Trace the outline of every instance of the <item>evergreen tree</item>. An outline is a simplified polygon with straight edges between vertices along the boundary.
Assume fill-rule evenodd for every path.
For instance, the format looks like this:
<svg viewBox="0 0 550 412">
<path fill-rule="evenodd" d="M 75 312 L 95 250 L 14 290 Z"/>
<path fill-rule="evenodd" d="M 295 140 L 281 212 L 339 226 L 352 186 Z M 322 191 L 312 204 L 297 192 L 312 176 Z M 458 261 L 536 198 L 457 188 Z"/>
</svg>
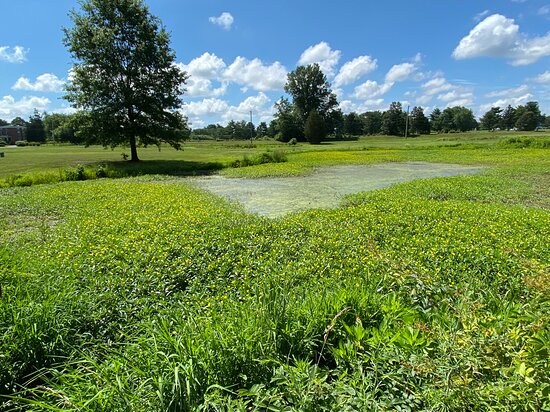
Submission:
<svg viewBox="0 0 550 412">
<path fill-rule="evenodd" d="M 392 102 L 388 110 L 383 115 L 381 131 L 384 135 L 404 136 L 406 116 L 402 109 L 402 106 L 400 102 Z"/>
<path fill-rule="evenodd" d="M 33 115 L 29 119 L 27 126 L 26 137 L 28 141 L 35 142 L 45 142 L 46 136 L 44 125 L 42 118 L 39 112 L 35 108 Z"/>
<path fill-rule="evenodd" d="M 259 137 L 264 137 L 268 135 L 268 127 L 266 123 L 264 122 L 260 122 L 256 129 L 256 136 Z"/>
<path fill-rule="evenodd" d="M 500 127 L 505 130 L 509 130 L 514 128 L 517 121 L 517 116 L 516 109 L 514 108 L 510 105 L 508 105 L 501 115 L 501 123 Z"/>
<path fill-rule="evenodd" d="M 326 134 L 326 129 L 324 121 L 321 115 L 315 111 L 311 111 L 306 121 L 304 129 L 304 133 L 308 141 L 312 144 L 319 144 L 325 138 Z"/>
<path fill-rule="evenodd" d="M 363 124 L 360 117 L 354 111 L 344 116 L 344 125 L 343 129 L 345 134 L 356 136 L 363 134 Z"/>
<path fill-rule="evenodd" d="M 430 115 L 430 129 L 438 133 L 439 133 L 443 130 L 442 123 L 442 113 L 440 109 L 439 108 L 435 108 Z"/>
<path fill-rule="evenodd" d="M 481 129 L 488 130 L 493 130 L 501 125 L 502 121 L 502 116 L 501 114 L 502 110 L 498 107 L 493 107 L 484 114 L 480 120 L 480 125 Z"/>
<path fill-rule="evenodd" d="M 410 119 L 410 130 L 411 134 L 430 134 L 430 123 L 428 119 L 424 114 L 422 107 L 414 107 L 411 112 Z"/>
<path fill-rule="evenodd" d="M 445 133 L 449 133 L 452 130 L 457 130 L 457 128 L 454 121 L 454 114 L 452 109 L 450 108 L 445 108 L 441 114 L 439 118 L 440 126 L 440 131 Z"/>
<path fill-rule="evenodd" d="M 372 135 L 376 135 L 381 134 L 382 123 L 383 115 L 380 111 L 373 111 L 369 112 L 366 112 L 361 115 L 364 127 L 363 128 L 365 134 Z"/>
</svg>

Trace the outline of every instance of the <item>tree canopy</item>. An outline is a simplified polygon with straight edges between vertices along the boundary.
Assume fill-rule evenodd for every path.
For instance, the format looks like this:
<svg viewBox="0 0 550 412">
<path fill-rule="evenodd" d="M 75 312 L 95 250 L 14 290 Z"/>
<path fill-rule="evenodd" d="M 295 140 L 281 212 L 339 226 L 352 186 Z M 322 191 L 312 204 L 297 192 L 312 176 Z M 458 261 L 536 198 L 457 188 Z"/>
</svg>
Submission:
<svg viewBox="0 0 550 412">
<path fill-rule="evenodd" d="M 311 111 L 309 114 L 304 127 L 304 133 L 308 141 L 312 144 L 319 144 L 323 139 L 326 135 L 326 128 L 325 123 L 323 119 L 320 114 L 315 111 Z"/>
<path fill-rule="evenodd" d="M 45 142 L 46 138 L 46 135 L 43 120 L 41 115 L 35 108 L 33 115 L 29 119 L 27 126 L 26 137 L 28 141 L 35 142 Z"/>
<path fill-rule="evenodd" d="M 177 149 L 188 134 L 186 119 L 177 111 L 182 105 L 181 97 L 187 76 L 175 63 L 175 54 L 169 44 L 169 36 L 158 18 L 150 14 L 149 10 L 142 0 L 82 0 L 81 4 L 82 12 L 72 11 L 71 16 L 74 26 L 64 29 L 65 35 L 64 42 L 75 61 L 65 97 L 74 107 L 83 111 L 82 122 L 79 129 L 87 144 L 98 143 L 107 146 L 129 145 L 131 149 L 131 161 L 138 161 L 137 146 L 158 145 L 165 141 Z"/>
<path fill-rule="evenodd" d="M 388 110 L 383 114 L 382 121 L 381 129 L 382 133 L 388 135 L 403 136 L 405 131 L 406 115 L 402 110 L 402 106 L 400 102 L 392 102 Z"/>
<path fill-rule="evenodd" d="M 293 99 L 292 103 L 294 111 L 299 127 L 303 130 L 310 113 L 315 112 L 321 116 L 325 125 L 329 125 L 331 129 L 337 128 L 343 121 L 341 113 L 338 109 L 338 102 L 336 96 L 331 90 L 325 75 L 318 64 L 313 64 L 306 66 L 300 66 L 288 74 L 287 82 L 284 89 Z"/>
</svg>

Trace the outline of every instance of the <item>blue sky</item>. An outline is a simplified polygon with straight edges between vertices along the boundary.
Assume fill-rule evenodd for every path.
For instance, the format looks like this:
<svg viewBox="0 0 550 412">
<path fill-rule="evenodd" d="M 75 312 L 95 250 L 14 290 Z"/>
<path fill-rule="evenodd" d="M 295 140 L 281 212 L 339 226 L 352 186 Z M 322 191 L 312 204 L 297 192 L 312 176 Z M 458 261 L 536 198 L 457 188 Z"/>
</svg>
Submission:
<svg viewBox="0 0 550 412">
<path fill-rule="evenodd" d="M 326 1 L 192 0 L 147 0 L 151 12 L 160 18 L 170 33 L 178 63 L 190 74 L 183 112 L 187 115 L 194 129 L 208 124 L 247 119 L 252 109 L 254 123 L 271 120 L 274 102 L 282 96 L 287 73 L 301 64 L 319 63 L 330 81 L 344 112 L 386 109 L 392 101 L 400 101 L 404 105 L 423 106 L 428 114 L 436 107 L 465 105 L 480 116 L 492 106 L 519 105 L 531 100 L 538 101 L 543 112 L 550 114 L 550 0 L 438 1 L 380 1 L 346 0 L 336 3 Z M 20 2 L 0 0 L 3 20 L 0 35 L 0 118 L 10 120 L 17 116 L 28 118 L 34 109 L 50 112 L 70 112 L 70 107 L 62 98 L 62 89 L 71 65 L 71 59 L 62 42 L 62 27 L 71 26 L 68 11 L 79 7 L 76 0 L 24 0 Z"/>
</svg>

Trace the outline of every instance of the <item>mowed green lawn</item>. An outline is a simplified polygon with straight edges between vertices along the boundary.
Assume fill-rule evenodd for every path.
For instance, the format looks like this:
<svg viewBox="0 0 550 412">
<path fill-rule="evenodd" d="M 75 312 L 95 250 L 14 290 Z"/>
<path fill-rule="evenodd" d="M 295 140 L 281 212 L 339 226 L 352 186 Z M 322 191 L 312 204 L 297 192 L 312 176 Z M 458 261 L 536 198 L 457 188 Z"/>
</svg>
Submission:
<svg viewBox="0 0 550 412">
<path fill-rule="evenodd" d="M 241 207 L 195 187 L 179 176 L 145 176 L 122 179 L 96 179 L 0 189 L 0 252 L 0 410 L 165 411 L 550 411 L 550 148 L 548 135 L 471 133 L 406 139 L 379 137 L 315 146 L 257 142 L 249 149 L 246 142 L 188 142 L 184 152 L 141 150 L 145 172 L 169 171 L 161 165 L 184 161 L 197 168 L 219 162 L 222 168 L 210 171 L 248 177 L 302 175 L 321 165 L 415 161 L 482 165 L 484 170 L 476 175 L 421 179 L 347 197 L 338 209 L 299 212 L 270 219 L 245 212 Z M 108 161 L 99 157 L 111 154 L 118 165 L 121 150 L 45 146 L 27 149 L 27 163 L 60 149 L 49 159 L 51 169 L 73 167 L 64 161 L 93 162 Z M 288 161 L 237 168 L 223 168 L 237 159 L 284 148 Z M 79 157 L 96 152 L 97 158 Z"/>
<path fill-rule="evenodd" d="M 184 144 L 183 150 L 177 151 L 164 145 L 159 152 L 158 147 L 139 148 L 139 155 L 141 159 L 149 161 L 214 162 L 228 163 L 245 155 L 250 155 L 266 150 L 285 150 L 291 153 L 299 152 L 320 151 L 357 150 L 376 148 L 401 149 L 441 146 L 452 146 L 458 144 L 489 145 L 506 138 L 518 136 L 526 136 L 539 139 L 550 135 L 539 132 L 477 132 L 473 133 L 432 135 L 406 139 L 388 136 L 365 136 L 356 141 L 332 142 L 314 146 L 303 143 L 293 147 L 279 142 L 264 140 L 253 140 L 254 149 L 249 147 L 249 141 L 189 141 Z M 5 152 L 5 157 L 0 159 L 0 176 L 3 176 L 70 167 L 80 164 L 84 165 L 109 162 L 123 162 L 122 153 L 129 154 L 129 149 L 122 147 L 112 149 L 98 146 L 82 147 L 84 146 L 46 144 L 38 147 L 2 147 L 0 151 Z"/>
</svg>

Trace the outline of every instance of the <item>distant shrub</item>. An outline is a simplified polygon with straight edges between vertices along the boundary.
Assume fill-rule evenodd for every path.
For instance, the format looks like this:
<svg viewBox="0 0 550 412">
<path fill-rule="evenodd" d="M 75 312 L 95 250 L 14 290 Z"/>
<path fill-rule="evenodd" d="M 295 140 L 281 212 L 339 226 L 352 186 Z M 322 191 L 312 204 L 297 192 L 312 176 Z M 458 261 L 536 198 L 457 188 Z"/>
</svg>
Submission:
<svg viewBox="0 0 550 412">
<path fill-rule="evenodd" d="M 249 157 L 245 155 L 242 159 L 236 160 L 231 163 L 231 167 L 235 168 L 251 166 L 270 163 L 280 163 L 288 161 L 286 155 L 283 151 L 275 151 L 273 152 L 265 152 L 260 154 L 253 157 Z"/>
<path fill-rule="evenodd" d="M 272 162 L 275 163 L 282 163 L 287 161 L 287 157 L 285 152 L 280 150 L 276 150 L 271 153 Z"/>
<path fill-rule="evenodd" d="M 98 178 L 106 178 L 107 176 L 106 166 L 102 164 L 99 164 L 94 175 Z"/>
<path fill-rule="evenodd" d="M 516 148 L 550 148 L 550 139 L 544 139 L 532 137 L 524 137 L 518 136 L 520 137 L 511 137 L 501 142 L 501 145 Z"/>
<path fill-rule="evenodd" d="M 297 143 L 297 139 L 295 138 L 293 138 L 289 140 L 288 143 L 290 145 L 296 145 Z"/>
<path fill-rule="evenodd" d="M 15 142 L 15 145 L 19 147 L 24 147 L 29 145 L 29 143 L 25 140 L 20 140 Z"/>
<path fill-rule="evenodd" d="M 65 170 L 65 180 L 72 181 L 86 180 L 85 179 L 86 177 L 84 167 L 83 165 L 77 165 L 77 167 L 73 169 L 69 169 Z"/>
<path fill-rule="evenodd" d="M 34 183 L 33 182 L 32 176 L 28 175 L 23 175 L 19 176 L 15 176 L 13 180 L 13 186 L 22 187 L 26 186 L 30 186 Z"/>
</svg>

